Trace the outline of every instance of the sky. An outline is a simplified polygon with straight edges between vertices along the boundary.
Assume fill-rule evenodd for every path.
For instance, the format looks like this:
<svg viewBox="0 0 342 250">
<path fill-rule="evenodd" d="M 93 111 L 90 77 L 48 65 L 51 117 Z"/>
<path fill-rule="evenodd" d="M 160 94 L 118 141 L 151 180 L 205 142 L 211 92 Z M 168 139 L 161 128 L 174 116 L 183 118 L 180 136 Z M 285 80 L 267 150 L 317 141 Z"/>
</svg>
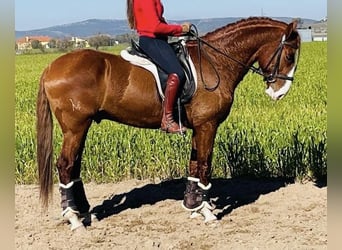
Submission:
<svg viewBox="0 0 342 250">
<path fill-rule="evenodd" d="M 164 7 L 164 17 L 168 20 L 178 20 L 202 18 L 235 17 L 243 17 L 256 16 L 306 18 L 320 20 L 327 17 L 327 0 L 223 0 L 162 0 Z M 42 28 L 82 21 L 89 19 L 126 19 L 126 0 L 60 0 L 56 1 L 36 0 L 15 0 L 15 30 L 22 31 Z"/>
</svg>

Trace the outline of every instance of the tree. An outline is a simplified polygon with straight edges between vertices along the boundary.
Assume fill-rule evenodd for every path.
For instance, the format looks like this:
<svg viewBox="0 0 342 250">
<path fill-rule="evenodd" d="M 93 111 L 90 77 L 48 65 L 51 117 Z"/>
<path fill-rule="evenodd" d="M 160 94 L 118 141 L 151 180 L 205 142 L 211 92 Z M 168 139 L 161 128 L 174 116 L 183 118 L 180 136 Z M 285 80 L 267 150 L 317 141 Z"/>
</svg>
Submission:
<svg viewBox="0 0 342 250">
<path fill-rule="evenodd" d="M 32 49 L 38 49 L 39 47 L 40 42 L 37 40 L 33 40 L 32 39 L 31 44 Z"/>
<path fill-rule="evenodd" d="M 57 41 L 56 46 L 60 51 L 66 51 L 73 48 L 74 44 L 74 43 L 66 38 L 65 39 L 59 40 Z"/>
<path fill-rule="evenodd" d="M 57 46 L 57 41 L 55 39 L 51 39 L 48 44 L 49 48 L 56 48 Z"/>
<path fill-rule="evenodd" d="M 110 36 L 104 35 L 96 35 L 98 36 L 94 36 L 89 39 L 89 45 L 96 48 L 97 49 L 101 46 L 110 46 L 111 42 L 111 40 Z"/>
<path fill-rule="evenodd" d="M 127 34 L 117 35 L 114 37 L 116 41 L 118 41 L 120 43 L 130 43 L 131 39 L 136 40 L 138 40 L 138 38 L 137 34 L 133 33 L 129 34 L 128 32 Z"/>
<path fill-rule="evenodd" d="M 41 43 L 38 44 L 38 50 L 39 48 L 41 52 L 44 53 L 45 53 L 45 50 L 46 46 L 45 46 Z"/>
</svg>

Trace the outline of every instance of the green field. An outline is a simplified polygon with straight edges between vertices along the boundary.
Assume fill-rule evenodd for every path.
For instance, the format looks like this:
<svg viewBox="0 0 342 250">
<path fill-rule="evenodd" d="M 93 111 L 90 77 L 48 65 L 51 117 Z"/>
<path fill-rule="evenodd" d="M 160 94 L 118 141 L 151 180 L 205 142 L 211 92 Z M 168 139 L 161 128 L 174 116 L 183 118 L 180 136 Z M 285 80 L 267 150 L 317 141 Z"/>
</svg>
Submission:
<svg viewBox="0 0 342 250">
<path fill-rule="evenodd" d="M 213 163 L 213 177 L 234 177 L 239 176 L 262 177 L 293 177 L 298 179 L 309 178 L 313 179 L 325 177 L 327 173 L 327 42 L 322 42 L 302 43 L 300 60 L 293 85 L 287 96 L 278 102 L 273 101 L 264 93 L 265 87 L 260 76 L 249 72 L 237 89 L 233 106 L 229 117 L 219 128 L 215 143 Z M 191 145 L 191 132 L 184 139 L 178 136 L 165 134 L 157 130 L 139 129 L 108 121 L 103 121 L 99 124 L 93 124 L 89 131 L 83 156 L 82 177 L 84 181 L 111 182 L 132 178 L 142 179 L 151 178 L 175 178 L 187 176 L 187 171 Z M 19 184 L 38 183 L 36 156 L 35 108 L 40 75 L 45 67 L 61 54 L 33 54 L 31 55 L 16 55 L 15 93 L 15 182 Z M 56 160 L 61 146 L 61 132 L 55 121 L 54 136 L 54 154 Z M 111 49 L 111 52 L 116 53 L 122 48 Z M 55 179 L 57 182 L 57 174 L 55 170 Z"/>
</svg>

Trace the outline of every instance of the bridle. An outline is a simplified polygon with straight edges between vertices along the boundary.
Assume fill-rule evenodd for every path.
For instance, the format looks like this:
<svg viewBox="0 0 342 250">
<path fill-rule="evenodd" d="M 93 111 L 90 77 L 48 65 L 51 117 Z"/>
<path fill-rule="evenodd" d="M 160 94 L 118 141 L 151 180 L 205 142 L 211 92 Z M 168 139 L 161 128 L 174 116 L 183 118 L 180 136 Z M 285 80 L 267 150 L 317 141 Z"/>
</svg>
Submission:
<svg viewBox="0 0 342 250">
<path fill-rule="evenodd" d="M 261 74 L 264 78 L 264 82 L 265 81 L 270 84 L 273 83 L 278 79 L 293 81 L 294 79 L 294 77 L 290 77 L 286 75 L 282 74 L 279 74 L 278 72 L 280 64 L 281 55 L 284 47 L 287 46 L 292 47 L 290 48 L 296 49 L 293 45 L 287 42 L 286 43 L 286 39 L 285 34 L 282 38 L 282 39 L 276 50 L 269 61 L 266 67 L 266 69 L 269 68 L 270 65 L 272 61 L 276 58 L 276 62 L 274 66 L 271 74 L 267 75 L 263 73 Z M 260 67 L 259 66 L 258 70 L 261 71 Z"/>
<path fill-rule="evenodd" d="M 295 78 L 288 76 L 284 74 L 279 74 L 279 69 L 281 57 L 282 52 L 285 46 L 288 46 L 292 48 L 297 49 L 293 45 L 287 42 L 286 41 L 285 34 L 282 38 L 280 43 L 267 64 L 266 69 L 270 67 L 276 57 L 276 61 L 270 74 L 267 74 L 263 72 L 260 66 L 258 68 L 252 65 L 252 66 L 247 65 L 236 59 L 232 57 L 228 54 L 220 50 L 214 46 L 204 40 L 198 35 L 198 31 L 196 26 L 192 24 L 190 27 L 189 35 L 193 37 L 197 40 L 200 71 L 201 78 L 206 90 L 213 91 L 219 86 L 220 81 L 220 77 L 209 55 L 202 49 L 203 43 L 218 53 L 228 58 L 246 69 L 263 76 L 264 81 L 268 84 L 272 84 L 278 79 L 293 81 Z M 204 80 L 202 69 L 202 53 L 213 68 L 217 77 L 217 83 L 212 87 L 208 87 Z"/>
</svg>

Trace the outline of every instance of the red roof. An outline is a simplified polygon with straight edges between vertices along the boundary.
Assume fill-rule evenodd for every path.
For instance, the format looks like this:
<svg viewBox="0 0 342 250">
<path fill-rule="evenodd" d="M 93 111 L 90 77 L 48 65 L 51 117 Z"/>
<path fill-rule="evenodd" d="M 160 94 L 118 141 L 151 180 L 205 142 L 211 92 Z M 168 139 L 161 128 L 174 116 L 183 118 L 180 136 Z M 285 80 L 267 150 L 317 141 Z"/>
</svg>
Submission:
<svg viewBox="0 0 342 250">
<path fill-rule="evenodd" d="M 28 36 L 26 37 L 22 37 L 16 40 L 17 43 L 23 43 L 30 42 L 34 40 L 37 40 L 41 42 L 49 42 L 51 39 L 51 37 L 45 36 Z"/>
</svg>

